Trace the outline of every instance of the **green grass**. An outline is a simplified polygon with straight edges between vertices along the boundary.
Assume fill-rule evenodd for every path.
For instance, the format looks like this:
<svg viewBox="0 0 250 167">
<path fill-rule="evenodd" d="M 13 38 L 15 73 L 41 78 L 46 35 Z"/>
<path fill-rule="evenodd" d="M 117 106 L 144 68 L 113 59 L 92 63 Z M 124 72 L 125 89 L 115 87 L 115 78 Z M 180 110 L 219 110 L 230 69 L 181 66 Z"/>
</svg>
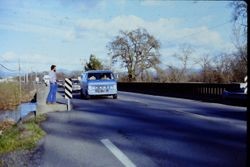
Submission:
<svg viewBox="0 0 250 167">
<path fill-rule="evenodd" d="M 45 134 L 45 132 L 40 128 L 39 124 L 47 118 L 46 115 L 38 115 L 36 119 L 36 121 L 34 118 L 24 122 L 20 125 L 14 125 L 9 129 L 4 132 L 3 133 L 0 137 L 0 154 L 2 154 L 10 152 L 17 150 L 26 149 L 31 149 L 35 147 L 37 143 Z"/>
</svg>

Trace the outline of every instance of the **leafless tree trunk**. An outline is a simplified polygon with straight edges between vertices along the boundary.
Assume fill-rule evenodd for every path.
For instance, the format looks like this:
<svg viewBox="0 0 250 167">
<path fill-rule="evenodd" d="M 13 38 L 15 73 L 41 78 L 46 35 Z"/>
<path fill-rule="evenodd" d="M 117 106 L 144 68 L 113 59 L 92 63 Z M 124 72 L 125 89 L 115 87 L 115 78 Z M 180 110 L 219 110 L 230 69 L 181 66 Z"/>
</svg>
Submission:
<svg viewBox="0 0 250 167">
<path fill-rule="evenodd" d="M 247 64 L 248 60 L 247 57 L 248 57 L 247 46 L 248 41 L 247 40 L 248 29 L 247 16 L 247 3 L 244 1 L 233 1 L 235 2 L 231 2 L 231 4 L 234 10 L 232 14 L 233 22 L 234 20 L 233 33 L 233 42 L 238 52 L 234 53 L 234 58 L 231 64 L 233 76 L 233 80 L 236 81 L 243 81 L 244 78 L 247 74 Z"/>
<path fill-rule="evenodd" d="M 155 65 L 160 63 L 159 59 L 160 55 L 159 51 L 160 45 L 158 41 L 144 29 L 137 29 L 129 32 L 125 31 L 120 31 L 120 35 L 116 36 L 115 40 L 111 41 L 107 46 L 110 52 L 109 53 L 112 57 L 113 63 L 120 62 L 122 67 L 127 67 L 128 77 L 131 80 L 136 80 L 138 76 L 141 76 L 142 81 L 143 79 L 143 75 L 144 71 L 154 66 Z"/>
<path fill-rule="evenodd" d="M 211 65 L 212 60 L 211 56 L 209 54 L 205 54 L 201 56 L 199 60 L 200 60 L 199 63 L 201 67 L 201 70 L 202 82 L 211 82 L 211 75 L 210 75 L 212 71 L 212 63 Z"/>
<path fill-rule="evenodd" d="M 192 53 L 193 55 L 194 50 L 191 46 L 187 44 L 184 44 L 180 46 L 180 53 L 175 53 L 174 56 L 175 57 L 181 62 L 182 66 L 180 69 L 180 70 L 175 69 L 174 71 L 176 71 L 173 73 L 177 73 L 178 70 L 179 72 L 178 71 L 179 74 L 178 75 L 179 81 L 187 81 L 187 73 L 189 69 L 190 68 L 195 64 L 194 61 L 191 65 L 190 62 L 194 60 Z M 173 67 L 169 68 L 173 70 Z"/>
</svg>

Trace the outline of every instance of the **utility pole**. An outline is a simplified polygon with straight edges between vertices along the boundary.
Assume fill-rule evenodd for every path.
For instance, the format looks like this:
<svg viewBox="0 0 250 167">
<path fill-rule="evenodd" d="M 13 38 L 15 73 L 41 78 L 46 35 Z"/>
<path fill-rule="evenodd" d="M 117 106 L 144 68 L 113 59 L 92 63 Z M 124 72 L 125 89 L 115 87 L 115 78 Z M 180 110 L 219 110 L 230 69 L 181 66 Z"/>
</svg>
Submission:
<svg viewBox="0 0 250 167">
<path fill-rule="evenodd" d="M 21 104 L 21 70 L 20 61 L 20 57 L 18 63 L 19 61 L 19 101 Z"/>
<path fill-rule="evenodd" d="M 35 79 L 34 84 L 35 82 L 36 93 L 37 91 L 37 85 L 39 81 L 38 79 L 37 81 L 37 71 L 35 71 Z"/>
<path fill-rule="evenodd" d="M 30 82 L 29 81 L 29 72 L 27 70 L 26 77 L 26 83 Z"/>
</svg>

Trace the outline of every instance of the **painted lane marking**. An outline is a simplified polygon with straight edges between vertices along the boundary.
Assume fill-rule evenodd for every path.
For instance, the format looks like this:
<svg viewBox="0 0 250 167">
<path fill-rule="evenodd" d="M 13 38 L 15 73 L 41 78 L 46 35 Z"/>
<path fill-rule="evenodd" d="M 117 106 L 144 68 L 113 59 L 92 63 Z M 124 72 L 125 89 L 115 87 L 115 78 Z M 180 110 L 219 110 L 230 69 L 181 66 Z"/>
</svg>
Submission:
<svg viewBox="0 0 250 167">
<path fill-rule="evenodd" d="M 118 148 L 108 139 L 102 139 L 101 141 L 113 154 L 116 158 L 120 160 L 125 167 L 136 167 L 136 165 Z"/>
</svg>

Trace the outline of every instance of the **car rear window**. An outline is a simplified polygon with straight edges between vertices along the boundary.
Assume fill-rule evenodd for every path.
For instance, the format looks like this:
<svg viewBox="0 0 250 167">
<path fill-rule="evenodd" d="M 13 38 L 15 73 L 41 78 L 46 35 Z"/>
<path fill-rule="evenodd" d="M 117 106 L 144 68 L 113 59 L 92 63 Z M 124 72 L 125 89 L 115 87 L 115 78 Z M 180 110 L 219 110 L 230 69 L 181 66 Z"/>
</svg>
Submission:
<svg viewBox="0 0 250 167">
<path fill-rule="evenodd" d="M 81 82 L 78 80 L 73 80 L 72 83 L 75 84 L 79 84 Z"/>
<path fill-rule="evenodd" d="M 114 78 L 113 74 L 111 73 L 89 73 L 88 76 L 88 80 L 113 80 Z"/>
</svg>

